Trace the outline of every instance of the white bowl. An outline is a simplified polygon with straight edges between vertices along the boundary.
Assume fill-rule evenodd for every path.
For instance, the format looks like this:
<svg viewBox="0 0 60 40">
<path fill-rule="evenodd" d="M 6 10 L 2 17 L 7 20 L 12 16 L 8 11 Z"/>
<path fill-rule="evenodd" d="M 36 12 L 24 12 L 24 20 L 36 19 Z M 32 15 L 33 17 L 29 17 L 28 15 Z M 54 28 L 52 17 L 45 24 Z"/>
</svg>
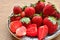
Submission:
<svg viewBox="0 0 60 40">
<path fill-rule="evenodd" d="M 11 32 L 9 28 L 10 21 L 8 19 L 8 28 L 11 34 L 16 38 L 20 40 L 38 40 L 38 38 L 33 38 L 25 36 L 21 38 L 16 37 L 16 35 Z M 52 35 L 50 36 L 46 36 L 44 40 L 50 40 L 56 37 L 60 34 L 60 24 L 58 26 L 58 30 Z M 60 22 L 60 21 L 59 19 L 59 24 Z"/>
</svg>

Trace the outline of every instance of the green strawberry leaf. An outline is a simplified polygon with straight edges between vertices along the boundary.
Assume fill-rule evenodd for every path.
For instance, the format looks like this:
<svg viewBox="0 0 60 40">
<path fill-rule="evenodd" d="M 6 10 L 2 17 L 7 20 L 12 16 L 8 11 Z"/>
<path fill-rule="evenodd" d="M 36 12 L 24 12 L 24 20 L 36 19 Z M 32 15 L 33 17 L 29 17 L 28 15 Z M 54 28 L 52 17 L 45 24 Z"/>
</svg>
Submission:
<svg viewBox="0 0 60 40">
<path fill-rule="evenodd" d="M 23 12 L 27 6 L 25 6 L 21 9 L 23 9 Z"/>
<path fill-rule="evenodd" d="M 38 15 L 42 16 L 42 12 Z"/>
<path fill-rule="evenodd" d="M 41 16 L 38 14 L 34 14 L 34 16 Z"/>
<path fill-rule="evenodd" d="M 46 1 L 44 0 L 38 0 L 44 2 Z"/>
<path fill-rule="evenodd" d="M 35 4 L 30 3 L 32 4 L 29 6 L 34 7 L 35 7 Z"/>
<path fill-rule="evenodd" d="M 57 21 L 56 18 L 52 17 L 47 18 L 54 24 L 56 24 Z"/>
<path fill-rule="evenodd" d="M 20 16 L 20 14 L 16 14 L 13 16 Z"/>
<path fill-rule="evenodd" d="M 30 19 L 27 17 L 25 17 L 20 20 L 22 23 L 26 23 L 26 24 L 30 23 Z"/>
</svg>

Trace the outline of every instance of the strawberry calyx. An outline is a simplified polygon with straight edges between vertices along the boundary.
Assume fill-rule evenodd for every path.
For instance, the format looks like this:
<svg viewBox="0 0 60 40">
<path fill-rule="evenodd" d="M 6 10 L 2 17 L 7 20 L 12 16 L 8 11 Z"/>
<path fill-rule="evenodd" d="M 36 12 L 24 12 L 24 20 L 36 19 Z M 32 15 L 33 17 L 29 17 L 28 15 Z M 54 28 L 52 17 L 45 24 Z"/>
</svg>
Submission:
<svg viewBox="0 0 60 40">
<path fill-rule="evenodd" d="M 49 20 L 54 24 L 56 24 L 57 21 L 55 17 L 48 17 Z"/>
<path fill-rule="evenodd" d="M 20 14 L 16 14 L 13 16 L 20 16 Z"/>
<path fill-rule="evenodd" d="M 38 0 L 44 2 L 46 1 L 44 0 Z"/>
<path fill-rule="evenodd" d="M 34 16 L 41 16 L 38 14 L 34 14 Z"/>
<path fill-rule="evenodd" d="M 35 7 L 36 4 L 32 4 L 32 2 L 30 6 L 32 7 Z"/>
<path fill-rule="evenodd" d="M 26 23 L 26 24 L 30 23 L 30 19 L 27 17 L 25 17 L 20 20 L 22 23 Z"/>
<path fill-rule="evenodd" d="M 23 9 L 23 12 L 27 6 L 25 6 L 21 9 Z"/>
<path fill-rule="evenodd" d="M 34 16 L 42 16 L 42 12 L 38 14 L 36 13 L 35 12 Z"/>
</svg>

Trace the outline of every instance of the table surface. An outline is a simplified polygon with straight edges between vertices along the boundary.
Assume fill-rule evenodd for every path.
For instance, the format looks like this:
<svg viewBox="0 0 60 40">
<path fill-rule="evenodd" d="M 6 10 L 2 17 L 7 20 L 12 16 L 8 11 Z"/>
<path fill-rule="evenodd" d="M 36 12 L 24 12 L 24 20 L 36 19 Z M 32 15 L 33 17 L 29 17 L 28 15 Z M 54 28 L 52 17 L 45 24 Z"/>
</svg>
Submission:
<svg viewBox="0 0 60 40">
<path fill-rule="evenodd" d="M 8 28 L 8 17 L 12 12 L 13 7 L 16 5 L 18 5 L 22 7 L 22 6 L 27 5 L 31 3 L 34 3 L 38 1 L 39 0 L 0 0 L 0 40 L 18 40 L 15 38 L 9 33 Z M 57 9 L 59 10 L 60 8 L 59 9 L 60 5 L 60 2 L 59 4 L 60 0 L 46 0 L 46 2 L 50 2 L 54 4 L 56 4 Z M 60 35 L 52 40 L 60 40 L 59 36 L 60 37 Z"/>
</svg>

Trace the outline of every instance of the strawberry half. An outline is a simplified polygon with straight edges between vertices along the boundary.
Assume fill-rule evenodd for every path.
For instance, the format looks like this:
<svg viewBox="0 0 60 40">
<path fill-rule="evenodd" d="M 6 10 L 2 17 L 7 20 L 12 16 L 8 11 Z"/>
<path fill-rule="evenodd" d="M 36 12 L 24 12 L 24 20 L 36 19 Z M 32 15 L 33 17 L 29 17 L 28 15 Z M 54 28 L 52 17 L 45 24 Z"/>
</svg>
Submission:
<svg viewBox="0 0 60 40">
<path fill-rule="evenodd" d="M 37 36 L 37 25 L 35 24 L 30 24 L 27 28 L 27 36 L 33 37 Z"/>
<path fill-rule="evenodd" d="M 43 40 L 47 35 L 48 33 L 48 29 L 47 25 L 42 25 L 44 26 L 40 26 L 38 29 L 38 38 L 39 40 Z"/>
<path fill-rule="evenodd" d="M 56 19 L 53 17 L 46 17 L 45 19 L 44 17 L 43 24 L 48 26 L 48 33 L 51 34 L 55 33 L 57 31 L 58 25 Z"/>
<path fill-rule="evenodd" d="M 32 7 L 26 7 L 24 11 L 25 11 L 25 15 L 29 17 L 33 16 L 35 13 L 35 9 Z"/>
<path fill-rule="evenodd" d="M 22 12 L 22 8 L 19 6 L 14 6 L 13 11 L 14 14 L 18 14 Z"/>
<path fill-rule="evenodd" d="M 25 36 L 26 34 L 26 28 L 23 26 L 22 26 L 16 29 L 16 36 L 21 37 L 21 36 Z"/>
<path fill-rule="evenodd" d="M 32 19 L 32 23 L 37 24 L 38 28 L 42 23 L 42 17 L 40 16 L 34 16 Z"/>
<path fill-rule="evenodd" d="M 23 24 L 19 21 L 15 21 L 11 22 L 9 26 L 10 26 L 10 28 L 11 32 L 15 33 L 17 28 L 21 27 L 22 25 Z"/>
</svg>

